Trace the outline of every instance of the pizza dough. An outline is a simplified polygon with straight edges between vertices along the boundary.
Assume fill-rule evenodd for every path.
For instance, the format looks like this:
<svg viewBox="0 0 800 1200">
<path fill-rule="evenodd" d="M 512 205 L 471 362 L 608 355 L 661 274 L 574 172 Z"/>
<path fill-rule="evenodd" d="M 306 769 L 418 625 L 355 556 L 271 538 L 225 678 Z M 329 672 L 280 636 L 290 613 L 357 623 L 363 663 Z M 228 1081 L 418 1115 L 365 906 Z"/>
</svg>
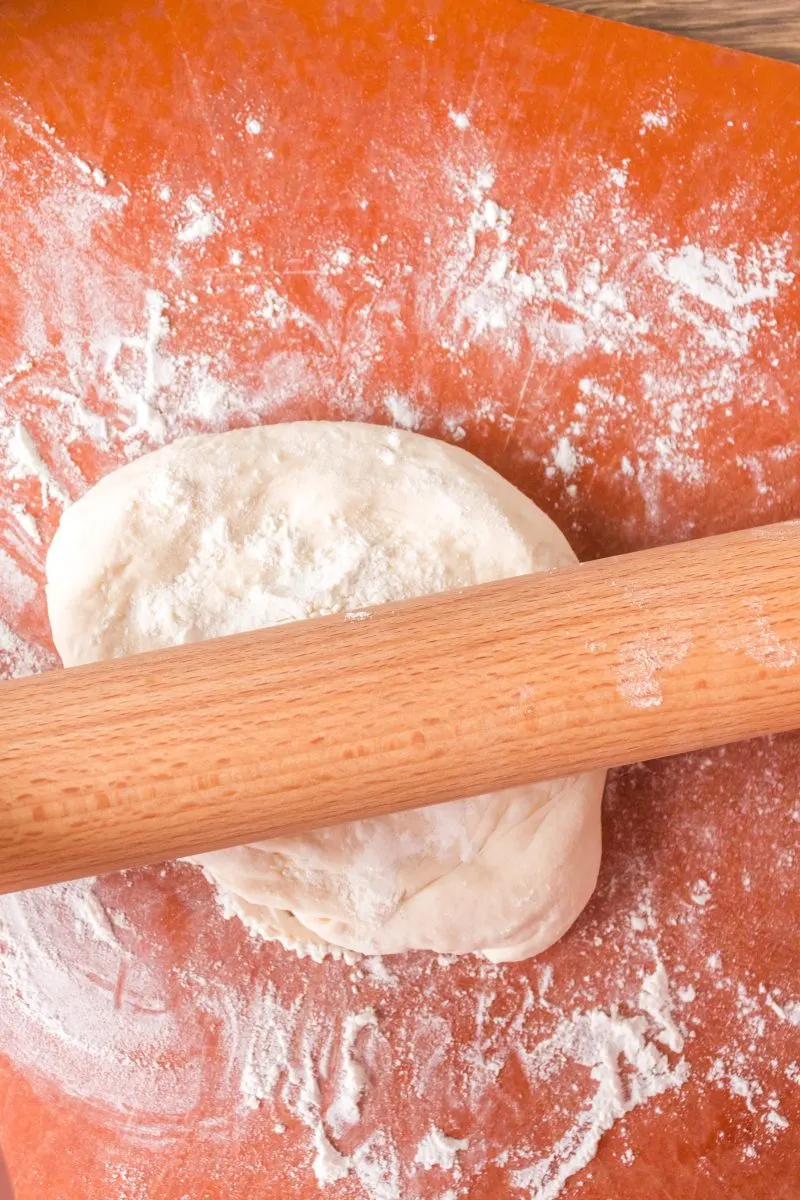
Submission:
<svg viewBox="0 0 800 1200">
<path fill-rule="evenodd" d="M 481 462 L 462 450 L 418 435 L 369 425 L 304 422 L 194 437 L 173 443 L 108 475 L 64 514 L 47 559 L 47 599 L 54 639 L 65 665 L 80 664 L 556 567 L 576 561 L 562 533 L 532 502 Z M 578 776 L 198 856 L 228 913 L 239 915 L 252 930 L 315 954 L 329 948 L 379 954 L 418 948 L 447 953 L 479 952 L 496 961 L 520 959 L 543 951 L 572 924 L 593 891 L 600 858 L 600 809 L 604 772 Z"/>
</svg>

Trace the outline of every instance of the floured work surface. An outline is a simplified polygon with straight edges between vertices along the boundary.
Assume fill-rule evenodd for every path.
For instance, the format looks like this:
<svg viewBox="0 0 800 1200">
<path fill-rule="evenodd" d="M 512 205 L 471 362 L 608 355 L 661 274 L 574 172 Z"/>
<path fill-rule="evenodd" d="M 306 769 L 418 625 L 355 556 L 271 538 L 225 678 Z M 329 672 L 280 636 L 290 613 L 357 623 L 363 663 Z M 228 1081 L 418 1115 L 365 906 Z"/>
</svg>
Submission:
<svg viewBox="0 0 800 1200">
<path fill-rule="evenodd" d="M 522 487 L 558 521 L 584 558 L 796 515 L 800 95 L 796 70 L 523 4 L 320 6 L 300 3 L 233 8 L 166 4 L 160 16 L 108 4 L 105 18 L 52 4 L 6 8 L 0 49 L 3 217 L 0 227 L 1 659 L 8 676 L 52 667 L 41 584 L 43 556 L 62 506 L 106 470 L 184 432 L 303 417 L 385 420 L 464 444 Z M 318 963 L 252 943 L 237 922 L 222 919 L 201 876 L 184 864 L 0 899 L 0 1130 L 21 1199 L 331 1196 L 390 1200 L 449 1197 L 796 1196 L 800 1142 L 800 1006 L 797 873 L 799 741 L 786 738 L 615 773 L 606 792 L 604 861 L 598 893 L 574 930 L 543 958 L 511 968 L 431 957 Z M 755 618 L 753 649 L 770 671 L 795 653 Z M 657 667 L 643 656 L 643 693 L 658 703 Z"/>
</svg>

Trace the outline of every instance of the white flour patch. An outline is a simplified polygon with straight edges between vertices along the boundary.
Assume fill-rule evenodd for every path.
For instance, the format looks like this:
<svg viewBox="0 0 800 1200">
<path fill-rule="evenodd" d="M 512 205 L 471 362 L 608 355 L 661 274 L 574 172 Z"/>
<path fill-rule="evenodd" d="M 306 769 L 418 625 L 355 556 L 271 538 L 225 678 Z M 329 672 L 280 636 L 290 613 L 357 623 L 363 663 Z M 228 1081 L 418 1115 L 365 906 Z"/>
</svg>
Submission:
<svg viewBox="0 0 800 1200">
<path fill-rule="evenodd" d="M 790 1024 L 796 1027 L 800 1027 L 800 1000 L 788 1000 L 782 1007 L 785 1018 Z"/>
<path fill-rule="evenodd" d="M 84 932 L 95 941 L 118 951 L 119 945 L 113 924 L 95 890 L 96 879 L 92 876 L 72 883 L 69 893 L 69 902 L 79 936 Z"/>
<path fill-rule="evenodd" d="M 781 287 L 792 282 L 794 275 L 788 264 L 790 247 L 787 242 L 778 241 L 771 246 L 762 245 L 755 247 L 745 257 L 732 248 L 721 254 L 708 251 L 696 245 L 684 245 L 677 254 L 667 255 L 655 253 L 648 258 L 650 266 L 675 286 L 669 301 L 670 307 L 677 317 L 693 327 L 710 349 L 740 356 L 747 353 L 769 307 L 778 297 Z"/>
<path fill-rule="evenodd" d="M 23 609 L 37 596 L 38 588 L 36 581 L 22 571 L 14 560 L 0 546 L 0 598 L 8 605 L 15 616 L 19 616 Z"/>
<path fill-rule="evenodd" d="M 653 1023 L 662 1032 L 656 1033 L 656 1039 L 661 1042 L 674 1053 L 679 1054 L 684 1050 L 684 1036 L 673 1018 L 669 981 L 663 964 L 659 962 L 654 972 L 645 979 L 638 1000 L 639 1007 L 648 1015 Z M 693 993 L 686 995 L 690 1001 L 693 997 Z"/>
<path fill-rule="evenodd" d="M 458 130 L 463 131 L 470 127 L 470 119 L 467 113 L 457 111 L 451 108 L 450 107 L 448 116 Z"/>
<path fill-rule="evenodd" d="M 466 1150 L 469 1144 L 469 1139 L 458 1139 L 447 1136 L 434 1126 L 424 1137 L 418 1145 L 414 1159 L 424 1170 L 429 1170 L 433 1167 L 438 1167 L 446 1171 L 452 1171 L 459 1151 Z"/>
<path fill-rule="evenodd" d="M 663 700 L 660 678 L 660 674 L 678 665 L 688 653 L 691 644 L 689 636 L 664 630 L 643 634 L 623 644 L 620 650 L 617 668 L 617 685 L 619 693 L 633 708 L 647 708 L 660 706 Z"/>
<path fill-rule="evenodd" d="M 384 406 L 395 426 L 413 431 L 418 429 L 421 424 L 421 415 L 412 407 L 407 398 L 397 394 L 391 394 L 384 399 Z"/>
<path fill-rule="evenodd" d="M 36 520 L 31 514 L 22 504 L 10 500 L 8 507 L 10 513 L 11 513 L 23 534 L 31 541 L 37 545 L 41 545 L 41 537 Z"/>
<path fill-rule="evenodd" d="M 595 1155 L 602 1135 L 635 1107 L 665 1092 L 682 1087 L 689 1075 L 689 1065 L 683 1060 L 673 1061 L 655 1046 L 655 1040 L 675 1041 L 669 1001 L 660 997 L 654 1002 L 651 980 L 645 980 L 642 991 L 648 1016 L 653 1016 L 653 1024 L 641 1015 L 626 1018 L 596 1010 L 575 1016 L 561 1023 L 555 1036 L 537 1047 L 532 1056 L 533 1062 L 546 1073 L 567 1054 L 589 1069 L 596 1086 L 588 1106 L 581 1111 L 571 1128 L 562 1136 L 550 1152 L 531 1165 L 512 1173 L 512 1185 L 528 1192 L 536 1200 L 553 1200 L 560 1195 L 568 1180 L 587 1166 Z M 664 1012 L 668 1023 L 663 1023 Z"/>
<path fill-rule="evenodd" d="M 787 670 L 797 662 L 798 649 L 794 644 L 780 638 L 773 626 L 769 616 L 764 612 L 764 602 L 758 599 L 744 601 L 745 610 L 751 615 L 750 624 L 751 628 L 747 633 L 730 636 L 724 630 L 721 640 L 726 649 L 736 649 L 762 666 L 770 670 Z"/>
<path fill-rule="evenodd" d="M 197 1060 L 176 1073 L 153 1071 L 153 1065 L 181 1043 L 176 1015 L 169 1011 L 167 995 L 148 964 L 148 954 L 126 952 L 113 933 L 110 921 L 86 889 L 92 885 L 78 882 L 4 898 L 0 904 L 0 1027 L 6 1052 L 37 1075 L 56 1081 L 69 1095 L 93 1102 L 101 1101 L 119 1110 L 150 1114 L 157 1125 L 189 1113 L 198 1102 L 202 1086 L 203 1064 Z"/>
<path fill-rule="evenodd" d="M 52 472 L 43 461 L 33 437 L 21 420 L 16 420 L 13 425 L 10 435 L 6 443 L 6 455 L 9 463 L 8 474 L 11 479 L 19 479 L 30 477 L 37 479 L 41 486 L 43 505 L 52 496 L 65 505 L 69 502 L 66 494 L 54 478 Z"/>
<path fill-rule="evenodd" d="M 371 1009 L 345 1014 L 339 1032 L 339 1068 L 334 1095 L 323 1118 L 322 1086 L 328 1073 L 319 1062 L 325 1055 L 326 1036 L 332 1031 L 327 1025 L 303 1022 L 298 1004 L 289 1009 L 283 1006 L 273 990 L 268 989 L 255 1011 L 252 1039 L 248 1048 L 241 1083 L 242 1094 L 248 1106 L 256 1106 L 264 1102 L 287 1109 L 309 1129 L 314 1147 L 313 1172 L 320 1185 L 336 1183 L 357 1168 L 357 1158 L 337 1151 L 330 1136 L 340 1137 L 360 1120 L 360 1101 L 367 1079 L 364 1067 L 353 1057 L 356 1037 L 363 1030 L 377 1027 L 376 1015 Z"/>
<path fill-rule="evenodd" d="M 148 289 L 144 296 L 145 325 L 143 335 L 111 336 L 97 343 L 96 348 L 102 357 L 104 372 L 112 387 L 121 408 L 131 413 L 134 419 L 125 432 L 125 438 L 132 438 L 144 433 L 155 442 L 165 441 L 166 423 L 156 404 L 158 393 L 172 382 L 174 370 L 173 364 L 161 351 L 162 340 L 168 335 L 167 299 L 154 289 Z"/>
<path fill-rule="evenodd" d="M 57 664 L 56 656 L 38 645 L 28 642 L 17 634 L 4 622 L 0 620 L 0 679 L 18 678 L 47 671 Z"/>
<path fill-rule="evenodd" d="M 641 120 L 641 127 L 640 132 L 642 133 L 648 130 L 659 129 L 668 129 L 670 122 L 670 116 L 665 110 L 648 110 L 642 113 Z"/>
<path fill-rule="evenodd" d="M 205 241 L 220 229 L 221 223 L 217 216 L 206 209 L 201 199 L 194 195 L 190 195 L 185 202 L 185 209 L 189 219 L 179 230 L 177 234 L 177 241 L 184 244 Z"/>
<path fill-rule="evenodd" d="M 700 878 L 693 885 L 690 892 L 691 900 L 697 905 L 702 908 L 709 904 L 712 898 L 712 894 L 710 886 L 707 880 Z"/>
<path fill-rule="evenodd" d="M 355 1057 L 355 1044 L 361 1031 L 377 1027 L 378 1023 L 374 1010 L 369 1008 L 356 1013 L 348 1014 L 344 1021 L 340 1051 L 339 1084 L 334 1100 L 327 1110 L 326 1118 L 335 1136 L 341 1137 L 346 1130 L 358 1123 L 360 1116 L 360 1100 L 368 1079 L 363 1066 Z"/>
<path fill-rule="evenodd" d="M 568 437 L 561 436 L 553 452 L 553 466 L 564 475 L 568 477 L 574 474 L 579 465 L 579 458 Z"/>
</svg>

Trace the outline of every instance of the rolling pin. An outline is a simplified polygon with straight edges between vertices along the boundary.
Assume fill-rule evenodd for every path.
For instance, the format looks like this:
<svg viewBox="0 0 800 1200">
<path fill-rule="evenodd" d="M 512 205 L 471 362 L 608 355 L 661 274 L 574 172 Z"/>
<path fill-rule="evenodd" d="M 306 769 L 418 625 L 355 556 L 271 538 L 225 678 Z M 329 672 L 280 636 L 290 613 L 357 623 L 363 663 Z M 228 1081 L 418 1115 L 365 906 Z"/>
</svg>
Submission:
<svg viewBox="0 0 800 1200">
<path fill-rule="evenodd" d="M 7 891 L 132 866 L 603 767 L 609 767 L 800 727 L 800 522 L 792 522 L 617 557 L 357 612 L 311 620 L 0 684 L 0 890 Z"/>
</svg>

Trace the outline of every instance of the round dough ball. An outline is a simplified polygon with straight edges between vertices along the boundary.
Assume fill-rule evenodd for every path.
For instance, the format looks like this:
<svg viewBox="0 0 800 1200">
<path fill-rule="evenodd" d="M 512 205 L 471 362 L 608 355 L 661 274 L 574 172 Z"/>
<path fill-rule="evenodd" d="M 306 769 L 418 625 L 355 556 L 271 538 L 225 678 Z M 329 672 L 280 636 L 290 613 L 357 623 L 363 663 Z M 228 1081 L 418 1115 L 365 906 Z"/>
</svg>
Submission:
<svg viewBox="0 0 800 1200">
<path fill-rule="evenodd" d="M 577 561 L 560 531 L 531 501 L 484 464 L 463 450 L 411 433 L 355 423 L 300 422 L 188 438 L 156 451 L 108 475 L 65 513 L 47 557 L 47 599 L 53 635 L 65 665 L 85 663 L 558 567 Z M 600 806 L 605 773 L 591 773 L 198 856 L 228 913 L 239 915 L 251 929 L 317 955 L 330 947 L 373 954 L 425 949 L 446 953 L 479 952 L 498 962 L 539 953 L 561 936 L 583 908 L 595 885 L 600 855 Z"/>
</svg>

